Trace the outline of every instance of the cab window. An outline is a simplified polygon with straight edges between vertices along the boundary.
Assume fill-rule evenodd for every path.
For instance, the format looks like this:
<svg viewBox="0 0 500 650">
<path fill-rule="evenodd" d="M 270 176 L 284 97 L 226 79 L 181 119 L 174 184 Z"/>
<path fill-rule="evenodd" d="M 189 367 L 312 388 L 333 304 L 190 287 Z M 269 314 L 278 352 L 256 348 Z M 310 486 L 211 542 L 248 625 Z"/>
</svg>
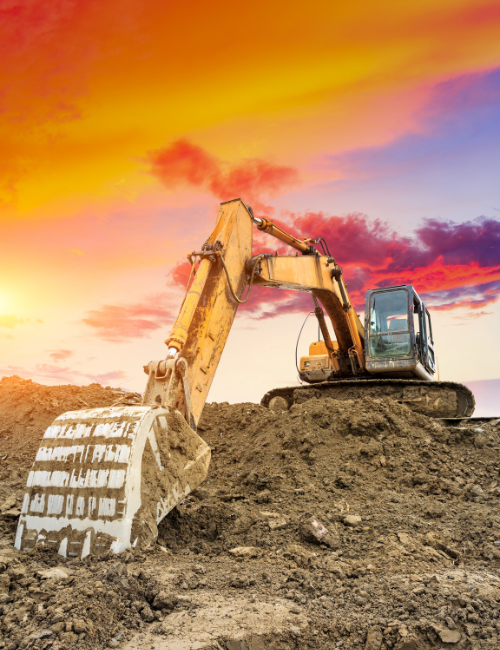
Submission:
<svg viewBox="0 0 500 650">
<path fill-rule="evenodd" d="M 370 334 L 376 334 L 390 332 L 408 331 L 408 295 L 405 289 L 393 291 L 373 294 L 371 299 L 370 318 Z"/>
<path fill-rule="evenodd" d="M 370 356 L 383 358 L 409 355 L 411 350 L 410 341 L 408 303 L 408 292 L 404 289 L 372 294 L 370 305 L 370 325 L 369 346 Z"/>
</svg>

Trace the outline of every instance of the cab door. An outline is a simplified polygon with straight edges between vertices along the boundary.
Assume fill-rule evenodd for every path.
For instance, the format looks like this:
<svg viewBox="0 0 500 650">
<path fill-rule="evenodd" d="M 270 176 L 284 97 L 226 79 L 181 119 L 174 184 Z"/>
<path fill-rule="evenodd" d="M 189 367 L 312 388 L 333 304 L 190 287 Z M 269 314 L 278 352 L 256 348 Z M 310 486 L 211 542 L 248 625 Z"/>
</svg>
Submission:
<svg viewBox="0 0 500 650">
<path fill-rule="evenodd" d="M 424 344 L 424 338 L 422 334 L 424 325 L 423 324 L 423 315 L 422 317 L 423 309 L 422 302 L 415 291 L 413 291 L 413 298 L 411 310 L 412 312 L 412 325 L 413 323 L 412 340 L 417 360 L 424 364 L 425 353 Z"/>
<path fill-rule="evenodd" d="M 434 348 L 434 344 L 432 330 L 431 318 L 428 310 L 424 307 L 425 319 L 425 323 L 426 337 L 425 341 L 426 347 L 426 355 L 428 370 L 434 374 L 436 371 L 436 360 Z"/>
</svg>

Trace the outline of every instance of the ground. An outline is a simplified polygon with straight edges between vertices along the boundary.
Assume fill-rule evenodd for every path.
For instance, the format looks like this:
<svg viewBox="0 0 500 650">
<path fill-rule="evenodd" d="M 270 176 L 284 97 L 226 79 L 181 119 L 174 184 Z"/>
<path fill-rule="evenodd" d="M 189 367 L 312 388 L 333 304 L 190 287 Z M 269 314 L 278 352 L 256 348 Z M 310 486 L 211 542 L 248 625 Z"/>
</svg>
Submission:
<svg viewBox="0 0 500 650">
<path fill-rule="evenodd" d="M 369 398 L 361 402 L 314 398 L 284 411 L 273 411 L 255 404 L 207 404 L 198 431 L 213 450 L 208 479 L 160 523 L 158 543 L 152 548 L 72 562 L 42 548 L 23 554 L 12 548 L 26 478 L 45 428 L 63 411 L 113 404 L 124 393 L 97 385 L 46 387 L 14 377 L 0 381 L 0 648 L 124 648 L 257 650 L 295 648 L 386 650 L 482 649 L 500 647 L 500 549 L 499 474 L 500 420 L 453 422 L 428 418 L 390 400 Z"/>
</svg>

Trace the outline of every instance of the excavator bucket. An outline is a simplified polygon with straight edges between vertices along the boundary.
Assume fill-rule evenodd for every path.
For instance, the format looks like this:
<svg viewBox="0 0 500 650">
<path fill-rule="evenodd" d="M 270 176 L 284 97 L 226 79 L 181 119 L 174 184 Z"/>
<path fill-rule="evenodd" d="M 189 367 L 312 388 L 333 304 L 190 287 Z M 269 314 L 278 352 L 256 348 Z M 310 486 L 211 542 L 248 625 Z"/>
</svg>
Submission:
<svg viewBox="0 0 500 650">
<path fill-rule="evenodd" d="M 58 417 L 46 431 L 29 476 L 14 546 L 21 550 L 29 550 L 38 545 L 53 548 L 65 557 L 82 558 L 90 553 L 98 555 L 111 551 L 118 553 L 130 547 L 151 545 L 157 539 L 157 525 L 184 497 L 205 479 L 210 461 L 210 447 L 189 427 L 180 412 L 154 406 L 119 406 L 67 412 Z"/>
</svg>

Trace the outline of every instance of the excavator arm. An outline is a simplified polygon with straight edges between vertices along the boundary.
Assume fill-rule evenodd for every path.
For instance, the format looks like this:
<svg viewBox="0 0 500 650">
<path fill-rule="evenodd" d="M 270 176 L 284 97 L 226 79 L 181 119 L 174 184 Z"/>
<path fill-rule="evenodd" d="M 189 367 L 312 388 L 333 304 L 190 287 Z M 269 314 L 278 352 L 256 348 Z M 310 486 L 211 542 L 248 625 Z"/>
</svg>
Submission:
<svg viewBox="0 0 500 650">
<path fill-rule="evenodd" d="M 255 218 L 250 208 L 238 199 L 221 204 L 215 228 L 201 250 L 188 256 L 194 268 L 195 260 L 199 259 L 199 266 L 187 291 L 177 319 L 166 341 L 170 358 L 157 362 L 151 362 L 144 368 L 149 377 L 142 404 L 160 404 L 169 409 L 175 409 L 182 413 L 191 427 L 195 429 L 202 411 L 237 310 L 246 286 L 262 286 L 311 293 L 315 301 L 316 313 L 329 352 L 333 367 L 341 377 L 356 374 L 365 369 L 364 354 L 364 329 L 350 301 L 340 268 L 333 258 L 319 255 L 309 239 L 301 240 L 285 232 L 271 221 Z M 261 230 L 301 252 L 301 256 L 252 255 L 252 221 Z M 331 321 L 338 343 L 338 349 L 334 350 L 319 301 L 322 303 Z"/>
<path fill-rule="evenodd" d="M 329 335 L 321 308 L 318 304 L 319 299 L 331 320 L 338 344 L 338 352 L 331 354 L 333 368 L 341 375 L 357 374 L 365 369 L 364 350 L 364 329 L 350 301 L 347 289 L 342 278 L 341 270 L 332 258 L 318 255 L 300 256 L 265 256 L 259 263 L 259 272 L 254 280 L 256 285 L 311 293 L 315 301 L 315 311 L 328 349 Z"/>
</svg>

